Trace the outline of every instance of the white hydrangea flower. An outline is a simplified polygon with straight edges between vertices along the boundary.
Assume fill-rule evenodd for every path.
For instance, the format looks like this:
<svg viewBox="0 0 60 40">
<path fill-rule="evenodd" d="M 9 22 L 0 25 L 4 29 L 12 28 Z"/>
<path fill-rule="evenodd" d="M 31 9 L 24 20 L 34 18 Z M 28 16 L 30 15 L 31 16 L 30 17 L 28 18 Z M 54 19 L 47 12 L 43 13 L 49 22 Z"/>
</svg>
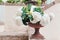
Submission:
<svg viewBox="0 0 60 40">
<path fill-rule="evenodd" d="M 22 18 L 19 16 L 18 16 L 14 19 L 16 19 L 16 24 L 19 25 L 23 25 Z"/>
<path fill-rule="evenodd" d="M 54 13 L 50 12 L 52 13 L 48 13 L 48 14 L 50 18 L 51 21 L 55 16 Z"/>
<path fill-rule="evenodd" d="M 32 13 L 35 7 L 36 9 L 36 6 L 32 5 L 31 7 L 31 11 Z"/>
<path fill-rule="evenodd" d="M 42 17 L 41 21 L 40 22 L 41 25 L 44 26 L 45 26 L 50 23 L 50 18 L 48 14 L 46 12 Z"/>
<path fill-rule="evenodd" d="M 32 14 L 33 18 L 33 22 L 32 20 L 31 23 L 36 23 L 41 20 L 41 14 L 38 12 L 33 12 Z"/>
</svg>

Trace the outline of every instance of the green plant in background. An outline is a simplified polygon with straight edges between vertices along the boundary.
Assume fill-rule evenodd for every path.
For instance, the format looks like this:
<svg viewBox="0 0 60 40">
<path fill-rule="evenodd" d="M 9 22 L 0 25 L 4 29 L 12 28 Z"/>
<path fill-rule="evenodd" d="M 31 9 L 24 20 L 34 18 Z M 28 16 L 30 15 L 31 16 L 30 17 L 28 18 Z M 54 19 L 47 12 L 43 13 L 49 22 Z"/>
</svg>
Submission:
<svg viewBox="0 0 60 40">
<path fill-rule="evenodd" d="M 20 0 L 7 0 L 8 3 L 16 3 L 20 2 Z"/>
<path fill-rule="evenodd" d="M 19 3 L 21 1 L 19 0 L 15 0 L 15 3 Z"/>
<path fill-rule="evenodd" d="M 31 4 L 26 5 L 28 6 L 22 8 L 22 12 L 23 11 L 21 18 L 22 16 L 22 20 L 23 24 L 27 25 L 27 22 L 30 22 L 30 20 L 33 20 L 33 16 L 32 16 L 30 11 L 31 9 Z"/>
<path fill-rule="evenodd" d="M 8 3 L 14 3 L 14 1 L 12 0 L 7 0 Z"/>
<path fill-rule="evenodd" d="M 22 2 L 26 3 L 26 2 L 30 0 L 22 0 Z"/>
<path fill-rule="evenodd" d="M 37 0 L 39 6 L 40 5 L 42 4 L 42 0 Z"/>
<path fill-rule="evenodd" d="M 0 0 L 0 4 L 1 3 L 4 1 Z"/>
</svg>

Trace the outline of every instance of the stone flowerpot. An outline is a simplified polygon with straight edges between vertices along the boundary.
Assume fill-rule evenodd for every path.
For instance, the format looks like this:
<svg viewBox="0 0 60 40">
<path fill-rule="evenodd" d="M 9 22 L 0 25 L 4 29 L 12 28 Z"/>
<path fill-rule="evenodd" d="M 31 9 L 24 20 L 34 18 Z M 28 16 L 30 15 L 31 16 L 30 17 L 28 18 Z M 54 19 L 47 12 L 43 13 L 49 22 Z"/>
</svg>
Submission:
<svg viewBox="0 0 60 40">
<path fill-rule="evenodd" d="M 31 36 L 31 39 L 44 39 L 44 36 L 40 34 L 42 33 L 38 32 L 40 31 L 38 30 L 42 27 L 44 27 L 38 23 L 34 24 L 30 23 L 28 23 L 29 26 L 34 28 L 35 29 L 35 33 Z"/>
</svg>

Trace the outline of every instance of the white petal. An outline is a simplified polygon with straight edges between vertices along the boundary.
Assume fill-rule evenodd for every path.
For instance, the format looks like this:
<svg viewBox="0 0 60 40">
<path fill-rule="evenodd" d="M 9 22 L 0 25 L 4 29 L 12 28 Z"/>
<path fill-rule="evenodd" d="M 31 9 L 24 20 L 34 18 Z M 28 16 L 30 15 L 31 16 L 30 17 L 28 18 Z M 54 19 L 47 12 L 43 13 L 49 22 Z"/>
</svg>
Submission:
<svg viewBox="0 0 60 40">
<path fill-rule="evenodd" d="M 33 12 L 33 11 L 36 6 L 32 6 L 31 8 L 31 12 Z"/>
<path fill-rule="evenodd" d="M 36 20 L 34 20 L 29 22 L 33 23 L 37 23 L 39 21 Z"/>
<path fill-rule="evenodd" d="M 41 14 L 37 12 L 33 12 L 32 15 L 34 20 L 32 21 L 31 22 L 31 23 L 35 23 L 41 20 Z"/>
<path fill-rule="evenodd" d="M 50 18 L 48 14 L 44 14 L 40 22 L 41 25 L 45 26 L 50 23 Z"/>
</svg>

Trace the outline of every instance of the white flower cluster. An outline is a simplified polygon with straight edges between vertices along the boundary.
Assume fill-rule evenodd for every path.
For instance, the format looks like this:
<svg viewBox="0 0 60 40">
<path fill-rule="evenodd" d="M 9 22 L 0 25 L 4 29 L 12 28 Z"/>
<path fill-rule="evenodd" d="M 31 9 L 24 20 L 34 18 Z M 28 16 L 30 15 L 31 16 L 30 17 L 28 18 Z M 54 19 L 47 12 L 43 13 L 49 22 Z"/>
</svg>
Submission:
<svg viewBox="0 0 60 40">
<path fill-rule="evenodd" d="M 32 14 L 33 18 L 33 21 L 30 20 L 31 23 L 38 23 L 36 22 L 40 21 L 40 24 L 44 26 L 45 26 L 50 23 L 50 21 L 56 16 L 52 13 L 44 13 L 43 17 L 41 14 L 42 13 L 37 12 L 33 12 L 33 9 L 37 6 L 32 6 L 31 9 Z M 19 11 L 22 12 L 20 7 Z M 20 20 L 21 18 L 19 20 L 21 21 L 23 20 Z M 21 14 L 21 13 L 20 12 L 20 14 Z"/>
<path fill-rule="evenodd" d="M 38 12 L 33 12 L 32 15 L 34 20 L 29 22 L 33 23 L 36 23 L 41 20 L 41 14 Z"/>
<path fill-rule="evenodd" d="M 44 13 L 44 15 L 43 15 L 41 20 L 40 23 L 41 25 L 45 26 L 51 22 L 51 20 L 56 16 L 52 13 Z"/>
</svg>

